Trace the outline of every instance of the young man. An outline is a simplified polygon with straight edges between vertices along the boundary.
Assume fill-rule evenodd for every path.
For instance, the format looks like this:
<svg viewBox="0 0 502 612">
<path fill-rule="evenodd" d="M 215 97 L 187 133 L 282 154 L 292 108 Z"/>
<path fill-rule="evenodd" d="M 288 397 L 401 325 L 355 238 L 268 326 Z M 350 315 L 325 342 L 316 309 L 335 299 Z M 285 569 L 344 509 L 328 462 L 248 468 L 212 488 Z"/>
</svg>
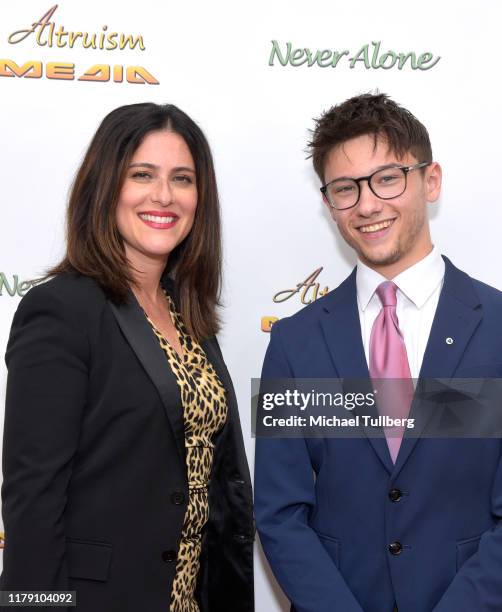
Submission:
<svg viewBox="0 0 502 612">
<path fill-rule="evenodd" d="M 502 610 L 502 445 L 499 439 L 445 439 L 403 437 L 402 432 L 392 437 L 256 439 L 255 500 L 257 525 L 269 563 L 296 612 L 493 612 Z M 440 196 L 441 168 L 433 159 L 427 130 L 412 114 L 382 94 L 354 97 L 328 111 L 317 121 L 311 145 L 314 167 L 322 182 L 324 200 L 344 239 L 358 255 L 357 267 L 338 288 L 293 316 L 274 325 L 261 376 L 266 379 L 303 378 L 455 378 L 502 377 L 502 294 L 459 270 L 432 245 L 426 208 Z M 410 403 L 398 402 L 404 417 L 409 413 Z"/>
</svg>

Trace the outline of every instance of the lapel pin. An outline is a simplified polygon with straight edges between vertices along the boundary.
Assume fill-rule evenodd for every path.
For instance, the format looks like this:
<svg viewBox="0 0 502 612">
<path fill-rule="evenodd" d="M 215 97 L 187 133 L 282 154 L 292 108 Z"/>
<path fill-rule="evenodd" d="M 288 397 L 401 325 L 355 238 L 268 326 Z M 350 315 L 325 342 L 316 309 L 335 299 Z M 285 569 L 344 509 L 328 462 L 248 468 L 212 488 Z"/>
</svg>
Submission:
<svg viewBox="0 0 502 612">
<path fill-rule="evenodd" d="M 444 340 L 447 342 L 445 343 L 449 345 L 453 344 L 454 340 L 452 339 L 454 338 L 448 337 Z"/>
</svg>

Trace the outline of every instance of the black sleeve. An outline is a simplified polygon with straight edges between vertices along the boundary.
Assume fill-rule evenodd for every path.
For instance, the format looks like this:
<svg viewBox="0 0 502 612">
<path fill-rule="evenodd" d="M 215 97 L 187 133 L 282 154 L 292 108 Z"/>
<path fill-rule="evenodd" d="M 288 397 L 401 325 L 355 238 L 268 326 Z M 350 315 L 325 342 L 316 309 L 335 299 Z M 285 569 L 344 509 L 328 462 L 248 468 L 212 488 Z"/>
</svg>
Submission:
<svg viewBox="0 0 502 612">
<path fill-rule="evenodd" d="M 3 462 L 2 509 L 5 532 L 4 567 L 0 585 L 2 590 L 47 590 L 67 588 L 67 574 L 65 557 L 65 507 L 73 459 L 78 443 L 81 418 L 86 399 L 87 385 L 88 341 L 70 309 L 62 302 L 49 282 L 31 289 L 21 302 L 13 320 L 6 356 L 8 370 L 3 449 Z"/>
</svg>

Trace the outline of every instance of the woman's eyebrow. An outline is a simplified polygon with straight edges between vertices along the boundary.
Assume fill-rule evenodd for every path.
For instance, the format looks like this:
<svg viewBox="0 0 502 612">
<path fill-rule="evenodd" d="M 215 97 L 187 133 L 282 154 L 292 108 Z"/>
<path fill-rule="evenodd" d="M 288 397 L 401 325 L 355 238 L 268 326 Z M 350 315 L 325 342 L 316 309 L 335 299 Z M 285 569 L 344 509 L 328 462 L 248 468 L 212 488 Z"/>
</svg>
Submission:
<svg viewBox="0 0 502 612">
<path fill-rule="evenodd" d="M 147 162 L 134 162 L 129 165 L 129 168 L 140 167 L 144 167 L 152 169 L 159 169 L 160 166 Z M 195 173 L 194 167 L 182 166 L 178 166 L 171 169 L 171 171 L 177 172 L 182 171 L 190 172 Z"/>
<path fill-rule="evenodd" d="M 156 165 L 148 162 L 134 162 L 136 163 L 131 163 L 129 166 L 130 168 L 135 167 L 145 167 L 153 169 L 157 169 L 160 167 Z"/>
</svg>

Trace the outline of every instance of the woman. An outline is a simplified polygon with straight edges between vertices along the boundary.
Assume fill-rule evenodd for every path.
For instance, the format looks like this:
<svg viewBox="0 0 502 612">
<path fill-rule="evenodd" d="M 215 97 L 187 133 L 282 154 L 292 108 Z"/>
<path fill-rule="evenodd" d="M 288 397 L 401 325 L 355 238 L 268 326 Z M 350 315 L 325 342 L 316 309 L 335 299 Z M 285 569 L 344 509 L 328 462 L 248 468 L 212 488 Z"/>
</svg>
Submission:
<svg viewBox="0 0 502 612">
<path fill-rule="evenodd" d="M 252 558 L 253 523 L 250 481 L 234 392 L 215 336 L 218 326 L 216 311 L 220 286 L 220 220 L 213 164 L 207 141 L 197 125 L 176 106 L 147 103 L 120 107 L 109 114 L 98 129 L 76 177 L 69 202 L 66 257 L 49 273 L 52 279 L 33 288 L 21 302 L 14 318 L 6 358 L 9 371 L 5 414 L 3 508 L 5 535 L 3 590 L 76 590 L 78 612 L 219 612 L 253 611 Z"/>
</svg>

